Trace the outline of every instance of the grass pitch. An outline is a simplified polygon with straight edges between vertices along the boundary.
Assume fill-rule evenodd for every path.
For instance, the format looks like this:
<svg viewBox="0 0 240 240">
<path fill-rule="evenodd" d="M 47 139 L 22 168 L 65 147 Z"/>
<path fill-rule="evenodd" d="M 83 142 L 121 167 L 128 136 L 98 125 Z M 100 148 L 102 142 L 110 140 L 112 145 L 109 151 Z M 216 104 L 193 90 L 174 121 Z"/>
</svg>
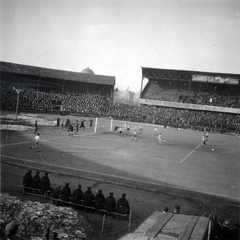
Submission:
<svg viewBox="0 0 240 240">
<path fill-rule="evenodd" d="M 160 186 L 172 186 L 181 189 L 199 192 L 239 201 L 239 187 L 240 165 L 239 160 L 240 152 L 239 148 L 240 144 L 240 139 L 236 136 L 225 135 L 209 133 L 209 140 L 204 148 L 201 146 L 202 136 L 202 132 L 187 130 L 181 130 L 161 127 L 152 125 L 129 122 L 113 121 L 112 129 L 116 126 L 124 126 L 125 123 L 130 125 L 130 131 L 129 135 L 125 134 L 121 136 L 113 132 L 109 132 L 110 126 L 110 120 L 103 119 L 99 119 L 97 133 L 94 133 L 95 126 L 89 127 L 87 123 L 85 131 L 81 129 L 71 138 L 67 129 L 54 126 L 39 126 L 39 131 L 41 140 L 40 145 L 41 152 L 37 152 L 36 149 L 29 149 L 33 144 L 33 128 L 23 131 L 1 130 L 1 158 L 5 161 L 9 161 L 30 166 L 34 166 L 45 170 L 62 168 L 67 169 L 70 173 L 85 176 L 95 176 L 103 181 L 110 178 L 117 182 L 132 182 L 141 188 L 142 185 L 147 184 L 153 188 Z M 134 129 L 138 132 L 140 124 L 143 127 L 142 134 L 138 134 L 138 139 L 137 142 L 132 141 L 132 133 Z M 34 118 L 55 121 L 57 116 L 45 114 Z M 157 135 L 155 133 L 156 126 L 162 135 L 162 145 L 158 145 Z M 72 122 L 77 123 L 84 117 L 68 116 Z M 29 125 L 33 127 L 33 123 L 27 123 L 19 119 L 15 124 Z M 2 116 L 1 123 L 14 124 Z M 67 116 L 61 116 L 62 120 L 66 120 Z"/>
</svg>

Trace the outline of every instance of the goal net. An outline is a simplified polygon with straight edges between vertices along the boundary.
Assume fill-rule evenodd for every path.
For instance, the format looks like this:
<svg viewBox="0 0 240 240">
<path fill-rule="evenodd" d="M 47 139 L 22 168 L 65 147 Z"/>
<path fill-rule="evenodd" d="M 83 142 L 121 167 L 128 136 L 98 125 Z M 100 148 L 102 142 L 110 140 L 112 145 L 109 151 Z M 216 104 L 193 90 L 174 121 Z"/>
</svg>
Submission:
<svg viewBox="0 0 240 240">
<path fill-rule="evenodd" d="M 95 120 L 94 125 L 94 133 L 106 133 L 113 132 L 114 128 L 113 130 L 113 118 L 109 117 L 104 117 L 98 118 L 98 116 Z"/>
</svg>

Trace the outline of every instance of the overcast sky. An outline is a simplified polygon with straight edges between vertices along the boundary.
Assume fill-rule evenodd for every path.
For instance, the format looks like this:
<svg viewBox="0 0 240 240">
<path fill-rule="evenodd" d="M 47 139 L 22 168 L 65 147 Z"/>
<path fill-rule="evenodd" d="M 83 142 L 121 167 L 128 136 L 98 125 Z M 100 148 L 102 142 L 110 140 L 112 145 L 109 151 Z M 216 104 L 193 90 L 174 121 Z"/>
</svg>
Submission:
<svg viewBox="0 0 240 240">
<path fill-rule="evenodd" d="M 119 0 L 1 0 L 1 45 L 0 60 L 3 61 L 42 67 L 80 72 L 85 68 L 90 67 L 96 74 L 116 76 L 116 86 L 125 89 L 129 86 L 130 90 L 139 91 L 142 77 L 141 67 L 159 68 L 227 73 L 235 73 L 240 74 L 240 0 L 234 0 Z"/>
</svg>

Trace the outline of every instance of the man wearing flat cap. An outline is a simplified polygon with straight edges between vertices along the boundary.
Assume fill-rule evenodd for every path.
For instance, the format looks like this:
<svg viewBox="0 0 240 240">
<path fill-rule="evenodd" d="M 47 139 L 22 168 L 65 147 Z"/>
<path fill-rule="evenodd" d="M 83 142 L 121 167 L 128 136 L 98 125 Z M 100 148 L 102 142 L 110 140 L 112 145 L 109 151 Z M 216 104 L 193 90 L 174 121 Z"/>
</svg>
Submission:
<svg viewBox="0 0 240 240">
<path fill-rule="evenodd" d="M 50 180 L 48 176 L 48 174 L 46 171 L 45 174 L 40 180 L 40 189 L 43 194 L 47 191 L 50 190 Z"/>
<path fill-rule="evenodd" d="M 78 185 L 77 189 L 74 190 L 72 196 L 72 200 L 71 198 L 72 203 L 79 204 L 83 203 L 82 202 L 83 197 L 83 193 L 81 189 L 81 185 Z"/>
<path fill-rule="evenodd" d="M 87 206 L 91 206 L 91 207 L 93 206 L 94 196 L 91 190 L 91 187 L 88 187 L 87 190 L 83 195 L 83 205 Z"/>
<path fill-rule="evenodd" d="M 123 192 L 122 196 L 117 202 L 116 212 L 122 214 L 128 214 L 129 212 L 130 206 L 129 208 L 129 203 L 126 198 L 126 194 L 124 193 Z"/>
<path fill-rule="evenodd" d="M 229 220 L 226 220 L 222 222 L 219 222 L 216 226 L 214 231 L 214 235 L 216 239 L 224 239 L 229 240 L 227 239 L 232 239 L 231 236 L 231 231 L 230 229 L 231 225 Z"/>
<path fill-rule="evenodd" d="M 38 170 L 35 175 L 32 179 L 32 188 L 34 188 L 39 189 L 40 187 L 40 178 Z"/>
<path fill-rule="evenodd" d="M 105 202 L 105 198 L 103 194 L 102 195 L 102 191 L 103 190 L 99 189 L 97 194 L 96 194 L 94 198 L 94 202 L 93 207 L 97 209 L 103 209 Z"/>
<path fill-rule="evenodd" d="M 31 187 L 32 185 L 32 170 L 28 170 L 28 171 L 23 178 L 23 185 L 27 187 Z"/>
<path fill-rule="evenodd" d="M 108 197 L 106 198 L 105 203 L 105 207 L 104 207 L 106 211 L 110 212 L 114 212 L 116 208 L 116 199 L 114 197 L 112 192 L 110 192 Z"/>
<path fill-rule="evenodd" d="M 62 188 L 61 195 L 61 200 L 66 201 L 70 201 L 71 195 L 72 197 L 71 191 L 70 184 L 67 182 L 65 186 Z"/>
</svg>

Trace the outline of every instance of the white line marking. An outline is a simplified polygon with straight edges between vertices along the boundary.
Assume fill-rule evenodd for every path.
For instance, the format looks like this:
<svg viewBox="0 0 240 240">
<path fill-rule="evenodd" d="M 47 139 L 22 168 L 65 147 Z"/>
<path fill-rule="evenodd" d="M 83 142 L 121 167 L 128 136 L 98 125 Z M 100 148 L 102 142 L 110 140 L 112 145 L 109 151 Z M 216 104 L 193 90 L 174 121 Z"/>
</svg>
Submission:
<svg viewBox="0 0 240 240">
<path fill-rule="evenodd" d="M 8 146 L 12 145 L 16 145 L 28 143 L 32 143 L 34 141 L 25 141 L 27 142 L 22 142 L 12 143 L 0 145 L 0 147 Z"/>
<path fill-rule="evenodd" d="M 158 185 L 159 186 L 170 186 L 175 187 L 179 189 L 192 190 L 187 188 L 181 187 L 179 187 L 172 185 L 163 184 L 155 182 L 146 181 L 142 181 L 142 180 L 125 177 L 120 177 L 115 175 L 98 172 L 96 172 L 84 170 L 81 169 L 80 171 L 87 173 L 91 173 L 109 177 L 112 177 L 126 180 L 138 182 L 138 183 Z M 78 169 L 65 166 L 55 165 L 54 164 L 42 163 L 30 160 L 13 157 L 6 156 L 4 155 L 0 155 L 1 157 L 5 157 L 11 159 L 15 159 L 25 161 L 31 163 L 44 164 L 46 168 L 47 164 L 49 166 L 60 168 L 63 168 L 71 170 L 80 170 Z M 220 194 L 207 192 L 205 191 L 197 191 L 200 193 L 208 194 L 221 197 L 228 198 L 240 201 L 240 198 L 227 195 Z"/>
<path fill-rule="evenodd" d="M 186 159 L 198 148 L 202 145 L 202 142 L 194 149 L 184 158 L 179 162 L 181 163 Z"/>
<path fill-rule="evenodd" d="M 34 140 L 29 141 L 31 140 L 23 142 L 10 143 L 1 145 L 0 146 L 1 147 L 15 145 L 19 145 L 27 143 L 32 143 L 33 141 Z M 68 136 L 63 136 L 59 137 L 47 139 L 40 140 L 40 142 L 46 142 L 59 139 L 68 138 L 70 137 Z M 74 135 L 74 137 L 80 137 L 84 136 L 85 137 L 89 137 L 87 136 L 95 133 L 88 133 L 90 134 L 82 135 Z"/>
</svg>

